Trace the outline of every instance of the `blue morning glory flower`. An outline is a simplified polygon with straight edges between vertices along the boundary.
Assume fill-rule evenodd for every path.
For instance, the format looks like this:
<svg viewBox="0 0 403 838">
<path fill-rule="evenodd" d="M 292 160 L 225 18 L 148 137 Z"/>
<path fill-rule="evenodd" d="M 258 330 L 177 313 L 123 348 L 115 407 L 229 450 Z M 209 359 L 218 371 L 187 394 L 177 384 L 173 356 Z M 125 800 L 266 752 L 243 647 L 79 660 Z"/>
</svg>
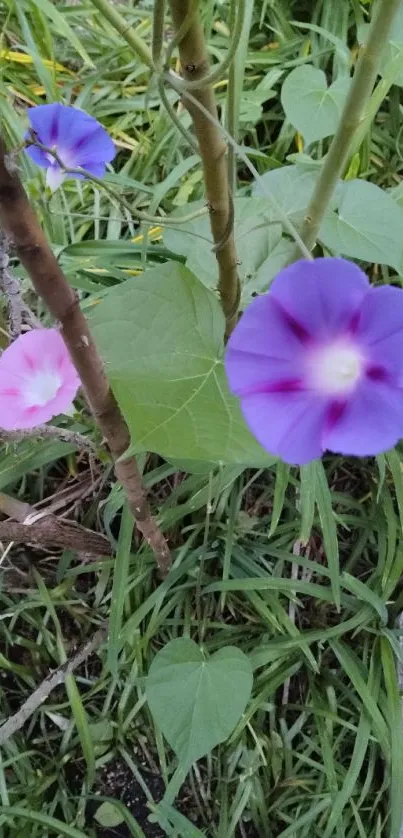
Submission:
<svg viewBox="0 0 403 838">
<path fill-rule="evenodd" d="M 33 131 L 41 144 L 55 151 L 66 168 L 80 167 L 96 177 L 103 177 L 106 165 L 114 158 L 116 151 L 114 144 L 103 126 L 94 118 L 85 112 L 74 107 L 55 103 L 29 108 L 27 112 L 31 130 L 27 137 L 32 138 Z M 47 169 L 46 182 L 53 192 L 67 178 L 79 178 L 83 175 L 66 173 L 52 155 L 33 145 L 29 145 L 25 150 L 37 165 Z"/>
<path fill-rule="evenodd" d="M 231 391 L 238 397 L 248 426 L 264 448 L 288 463 L 301 465 L 320 457 L 325 450 L 346 455 L 372 456 L 391 448 L 403 437 L 403 290 L 390 286 L 373 287 L 359 267 L 344 259 L 330 257 L 298 261 L 281 271 L 272 283 L 269 293 L 254 299 L 240 320 L 229 340 L 226 352 L 226 370 Z"/>
</svg>

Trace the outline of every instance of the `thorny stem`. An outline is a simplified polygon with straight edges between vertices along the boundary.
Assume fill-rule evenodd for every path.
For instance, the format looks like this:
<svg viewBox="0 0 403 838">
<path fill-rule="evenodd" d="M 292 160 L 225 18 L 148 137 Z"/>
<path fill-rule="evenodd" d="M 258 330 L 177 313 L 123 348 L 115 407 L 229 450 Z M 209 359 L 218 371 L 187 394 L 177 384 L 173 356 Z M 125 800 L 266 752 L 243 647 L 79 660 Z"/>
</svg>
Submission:
<svg viewBox="0 0 403 838">
<path fill-rule="evenodd" d="M 132 49 L 149 69 L 155 71 L 152 55 L 145 41 L 136 33 L 134 28 L 128 24 L 124 17 L 106 0 L 91 0 L 94 6 L 99 10 L 112 26 L 124 39 Z"/>
<path fill-rule="evenodd" d="M 191 25 L 179 42 L 179 50 L 184 80 L 182 80 L 181 93 L 186 89 L 186 81 L 196 82 L 194 94 L 191 98 L 186 97 L 186 105 L 191 115 L 202 161 L 206 194 L 210 211 L 210 220 L 219 272 L 218 288 L 226 323 L 226 336 L 230 335 L 236 325 L 240 294 L 240 283 L 238 273 L 233 227 L 233 206 L 229 188 L 226 157 L 226 148 L 219 125 L 216 103 L 212 86 L 204 87 L 204 78 L 209 75 L 209 62 L 206 43 L 202 26 L 198 13 L 192 16 Z M 190 0 L 170 0 L 170 6 L 175 31 L 178 32 L 188 15 Z M 206 119 L 204 110 L 210 114 L 212 121 Z M 204 111 L 197 106 L 199 102 L 203 107 Z"/>
<path fill-rule="evenodd" d="M 347 100 L 344 107 L 337 130 L 322 166 L 314 192 L 308 207 L 301 234 L 302 239 L 310 251 L 314 246 L 320 226 L 338 181 L 342 174 L 347 161 L 354 138 L 365 116 L 365 112 L 374 86 L 384 46 L 387 42 L 391 25 L 401 0 L 379 0 L 374 10 L 366 44 L 363 47 L 359 57 Z M 292 259 L 300 258 L 297 251 Z"/>
<path fill-rule="evenodd" d="M 114 460 L 116 476 L 122 484 L 138 528 L 152 549 L 161 574 L 167 574 L 172 562 L 170 552 L 162 532 L 151 515 L 135 457 L 124 457 L 130 445 L 130 433 L 107 380 L 103 363 L 98 353 L 77 296 L 70 287 L 44 235 L 36 215 L 29 203 L 16 171 L 16 167 L 7 160 L 5 148 L 0 140 L 0 223 L 4 232 L 12 241 L 19 259 L 27 271 L 37 293 L 44 301 L 55 320 L 60 323 L 62 335 L 82 383 L 83 389 L 97 423 L 106 440 Z"/>
</svg>

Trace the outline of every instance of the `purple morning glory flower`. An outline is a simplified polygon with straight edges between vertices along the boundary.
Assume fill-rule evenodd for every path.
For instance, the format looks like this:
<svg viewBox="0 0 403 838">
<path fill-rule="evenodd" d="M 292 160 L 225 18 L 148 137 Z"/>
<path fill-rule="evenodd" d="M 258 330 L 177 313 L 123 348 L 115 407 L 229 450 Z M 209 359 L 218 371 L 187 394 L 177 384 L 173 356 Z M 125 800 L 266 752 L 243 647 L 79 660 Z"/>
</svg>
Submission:
<svg viewBox="0 0 403 838">
<path fill-rule="evenodd" d="M 371 287 L 365 274 L 354 263 L 338 258 L 319 258 L 313 261 L 302 260 L 286 268 L 275 278 L 269 293 L 253 300 L 236 327 L 228 343 L 225 362 L 230 388 L 240 399 L 244 417 L 253 434 L 265 449 L 289 463 L 301 465 L 320 457 L 326 449 L 341 454 L 363 456 L 375 455 L 393 446 L 403 435 L 403 291 L 392 286 Z"/>
<path fill-rule="evenodd" d="M 105 165 L 114 158 L 116 152 L 114 144 L 103 126 L 93 117 L 81 110 L 70 106 L 55 103 L 29 108 L 27 112 L 31 128 L 35 133 L 40 143 L 56 151 L 64 165 L 68 168 L 81 167 L 96 177 L 102 177 L 105 172 Z M 25 149 L 34 162 L 47 169 L 46 182 L 54 192 L 66 177 L 80 178 L 82 175 L 67 175 L 51 155 L 33 145 L 30 145 Z"/>
</svg>

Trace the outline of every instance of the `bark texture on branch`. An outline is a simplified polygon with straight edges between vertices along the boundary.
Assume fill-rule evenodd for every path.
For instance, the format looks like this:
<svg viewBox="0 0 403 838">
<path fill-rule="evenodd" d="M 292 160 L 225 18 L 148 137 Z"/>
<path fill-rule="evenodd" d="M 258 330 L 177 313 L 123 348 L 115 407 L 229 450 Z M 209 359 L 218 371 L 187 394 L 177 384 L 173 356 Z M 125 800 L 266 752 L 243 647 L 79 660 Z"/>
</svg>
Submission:
<svg viewBox="0 0 403 838">
<path fill-rule="evenodd" d="M 191 115 L 202 161 L 206 196 L 209 206 L 211 227 L 219 271 L 219 281 L 218 288 L 226 321 L 226 331 L 227 337 L 236 325 L 240 293 L 240 286 L 233 229 L 233 203 L 229 185 L 225 143 L 218 127 L 210 122 L 194 103 L 184 97 L 184 104 Z M 197 10 L 191 25 L 178 44 L 183 78 L 193 82 L 203 79 L 209 73 L 209 60 L 203 28 Z M 218 120 L 217 108 L 213 88 L 209 86 L 201 89 L 192 89 L 192 96 L 205 107 L 214 119 Z M 171 13 L 175 31 L 178 32 L 189 11 L 191 0 L 170 0 Z"/>
<path fill-rule="evenodd" d="M 60 519 L 53 515 L 48 515 L 31 524 L 15 522 L 10 520 L 0 521 L 0 542 L 13 542 L 17 544 L 36 544 L 47 547 L 60 547 L 98 556 L 111 556 L 111 546 L 107 538 L 101 534 L 87 529 L 72 521 Z"/>
<path fill-rule="evenodd" d="M 60 326 L 62 335 L 80 378 L 90 407 L 113 456 L 116 475 L 122 484 L 138 528 L 152 549 L 160 572 L 165 575 L 171 564 L 170 551 L 161 530 L 151 515 L 135 457 L 119 460 L 129 447 L 130 437 L 127 426 L 108 383 L 102 361 L 96 348 L 86 320 L 80 308 L 78 298 L 69 285 L 46 239 L 35 213 L 29 203 L 13 164 L 9 163 L 4 145 L 0 139 L 0 225 L 13 244 L 20 261 L 26 269 L 35 288 Z"/>
</svg>

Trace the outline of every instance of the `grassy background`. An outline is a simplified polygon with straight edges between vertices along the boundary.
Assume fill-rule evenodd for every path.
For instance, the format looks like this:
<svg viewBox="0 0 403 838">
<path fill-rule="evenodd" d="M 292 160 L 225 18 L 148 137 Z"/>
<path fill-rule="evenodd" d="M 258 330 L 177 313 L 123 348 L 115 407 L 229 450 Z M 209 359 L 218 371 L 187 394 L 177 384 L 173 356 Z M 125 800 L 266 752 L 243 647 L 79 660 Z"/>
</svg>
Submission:
<svg viewBox="0 0 403 838">
<path fill-rule="evenodd" d="M 401 451 L 366 462 L 326 456 L 322 467 L 300 471 L 280 464 L 267 471 L 244 472 L 234 467 L 191 476 L 151 456 L 143 461 L 146 485 L 173 547 L 176 567 L 157 588 L 150 555 L 142 545 L 132 556 L 124 580 L 123 649 L 118 652 L 118 676 L 112 677 L 106 665 L 106 648 L 93 657 L 46 702 L 0 752 L 0 829 L 3 836 L 162 835 L 161 829 L 145 820 L 172 775 L 176 762 L 153 723 L 144 700 L 144 681 L 152 656 L 170 638 L 188 634 L 212 651 L 231 642 L 251 656 L 255 671 L 253 699 L 229 741 L 193 768 L 175 810 L 168 812 L 172 836 L 264 836 L 268 838 L 378 838 L 398 835 L 403 774 L 400 704 L 394 661 L 400 653 L 396 621 L 401 611 L 403 496 Z M 203 196 L 200 167 L 160 103 L 156 88 L 130 50 L 89 3 L 52 3 L 47 0 L 0 1 L 0 115 L 8 143 L 18 145 L 24 132 L 26 105 L 59 100 L 86 108 L 106 126 L 120 150 L 114 165 L 126 198 L 137 209 L 166 212 Z M 2 551 L 0 643 L 1 716 L 15 711 L 47 673 L 95 631 L 110 614 L 114 561 L 79 563 L 75 556 L 24 548 Z M 355 51 L 358 26 L 368 7 L 355 1 L 258 0 L 252 4 L 250 43 L 238 61 L 238 73 L 245 73 L 239 129 L 261 172 L 283 164 L 303 146 L 284 116 L 278 94 L 288 70 L 308 60 L 331 75 L 337 72 L 337 37 Z M 101 291 L 166 258 L 162 229 L 151 230 L 147 243 L 135 219 L 92 184 L 70 181 L 52 196 L 44 193 L 42 172 L 21 155 L 20 164 L 26 186 L 73 286 L 83 293 L 83 307 L 91 309 Z M 0 488 L 32 504 L 56 505 L 57 511 L 118 539 L 122 498 L 108 468 L 58 442 L 25 443 L 0 450 Z M 386 188 L 399 184 L 402 166 L 400 89 L 392 88 L 355 162 L 360 174 Z M 213 55 L 220 57 L 228 47 L 228 3 L 204 3 L 206 26 Z M 97 795 L 115 796 L 128 805 L 119 812 L 126 825 L 108 833 L 96 822 Z M 147 40 L 150 36 L 152 2 L 125 3 L 127 18 Z M 341 609 L 338 613 L 329 582 L 329 570 L 340 558 Z M 50 321 L 21 273 L 26 298 L 45 324 Z M 93 433 L 85 414 L 72 420 L 72 426 Z M 225 110 L 226 79 L 215 88 Z M 241 169 L 240 190 L 247 195 L 251 185 Z M 324 142 L 313 149 L 317 158 L 327 149 Z M 317 480 L 316 502 L 310 487 Z"/>
</svg>

